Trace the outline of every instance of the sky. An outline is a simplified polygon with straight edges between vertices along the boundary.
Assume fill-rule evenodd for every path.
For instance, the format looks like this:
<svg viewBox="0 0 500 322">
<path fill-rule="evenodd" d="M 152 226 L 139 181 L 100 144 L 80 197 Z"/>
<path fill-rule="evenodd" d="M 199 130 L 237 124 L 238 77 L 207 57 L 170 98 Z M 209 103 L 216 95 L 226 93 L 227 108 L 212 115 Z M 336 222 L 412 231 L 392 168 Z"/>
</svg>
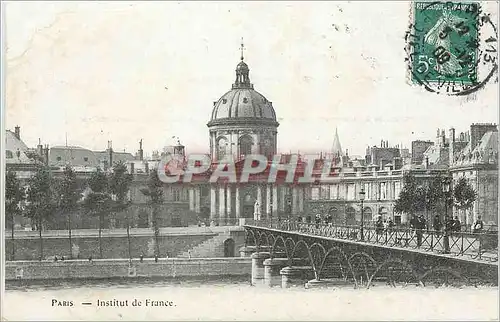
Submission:
<svg viewBox="0 0 500 322">
<path fill-rule="evenodd" d="M 330 151 L 337 128 L 343 149 L 349 149 L 349 154 L 363 155 L 367 146 L 380 145 L 380 140 L 388 140 L 389 144 L 410 147 L 413 139 L 435 139 L 437 129 L 455 128 L 458 133 L 468 130 L 471 123 L 498 122 L 498 83 L 491 82 L 479 92 L 465 98 L 432 94 L 408 82 L 405 58 L 405 33 L 410 22 L 410 3 L 406 2 L 147 2 L 16 2 L 7 2 L 5 7 L 6 65 L 5 127 L 12 130 L 19 124 L 22 138 L 28 146 L 35 147 L 39 140 L 51 146 L 69 144 L 103 151 L 111 139 L 114 149 L 135 152 L 141 138 L 147 155 L 172 142 L 172 136 L 179 137 L 189 153 L 209 151 L 208 122 L 214 102 L 230 89 L 235 77 L 234 68 L 239 61 L 241 36 L 245 45 L 245 60 L 250 68 L 250 78 L 256 90 L 272 101 L 278 118 L 278 152 L 308 152 Z M 496 17 L 497 13 L 495 3 L 489 10 Z"/>
</svg>

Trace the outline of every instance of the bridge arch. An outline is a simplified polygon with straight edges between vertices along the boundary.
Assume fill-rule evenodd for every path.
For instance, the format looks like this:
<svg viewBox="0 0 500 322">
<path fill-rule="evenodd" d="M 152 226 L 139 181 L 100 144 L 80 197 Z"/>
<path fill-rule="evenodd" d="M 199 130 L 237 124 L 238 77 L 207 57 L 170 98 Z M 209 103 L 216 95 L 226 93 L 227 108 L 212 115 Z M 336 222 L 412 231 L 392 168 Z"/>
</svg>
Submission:
<svg viewBox="0 0 500 322">
<path fill-rule="evenodd" d="M 462 284 L 469 284 L 470 280 L 464 276 L 463 276 L 458 272 L 449 267 L 436 267 L 429 270 L 423 274 L 420 278 L 421 283 L 426 286 L 432 282 L 436 285 L 445 285 L 462 286 Z M 437 278 L 444 279 L 443 283 L 441 282 L 436 282 Z M 451 277 L 452 279 L 452 283 L 449 283 Z"/>
<path fill-rule="evenodd" d="M 370 279 L 370 277 L 378 267 L 376 260 L 368 254 L 364 252 L 356 252 L 350 256 L 348 260 L 350 264 L 353 271 L 353 275 L 355 282 L 356 288 L 359 284 L 363 284 L 363 277 L 366 284 Z M 359 267 L 362 270 L 358 270 Z"/>
<path fill-rule="evenodd" d="M 390 265 L 399 265 L 403 268 L 409 271 L 411 276 L 406 276 L 405 284 L 409 284 L 409 278 L 413 278 L 415 283 L 421 285 L 422 284 L 418 275 L 413 268 L 409 263 L 403 260 L 399 259 L 388 259 L 378 266 L 374 273 L 371 275 L 366 288 L 370 288 L 375 277 L 380 276 L 383 268 L 390 268 L 389 264 Z M 391 270 L 387 276 L 389 285 L 395 286 L 396 282 L 393 277 Z M 406 274 L 407 272 L 402 271 Z"/>
<path fill-rule="evenodd" d="M 274 258 L 278 246 L 284 247 L 283 248 L 284 250 L 287 258 L 289 258 L 288 250 L 286 246 L 285 239 L 280 235 L 276 237 L 271 247 L 270 252 L 271 258 Z"/>
<path fill-rule="evenodd" d="M 295 259 L 296 254 L 300 249 L 301 251 L 301 245 L 306 251 L 306 257 L 300 257 L 308 260 L 312 267 L 316 279 L 318 278 L 318 274 L 316 268 L 309 246 L 305 241 L 301 239 L 295 245 L 292 252 L 291 259 L 291 260 Z"/>
<path fill-rule="evenodd" d="M 344 251 L 340 248 L 336 246 L 329 248 L 326 252 L 324 257 L 319 268 L 319 277 L 324 277 L 325 272 L 325 268 L 328 262 L 326 261 L 330 258 L 335 254 L 340 255 L 340 259 L 339 261 L 335 261 L 335 257 L 333 257 L 334 261 L 333 263 L 339 263 L 340 265 L 340 272 L 342 276 L 346 281 L 348 277 L 348 274 L 353 272 L 347 257 Z M 344 265 L 341 264 L 343 263 Z"/>
</svg>

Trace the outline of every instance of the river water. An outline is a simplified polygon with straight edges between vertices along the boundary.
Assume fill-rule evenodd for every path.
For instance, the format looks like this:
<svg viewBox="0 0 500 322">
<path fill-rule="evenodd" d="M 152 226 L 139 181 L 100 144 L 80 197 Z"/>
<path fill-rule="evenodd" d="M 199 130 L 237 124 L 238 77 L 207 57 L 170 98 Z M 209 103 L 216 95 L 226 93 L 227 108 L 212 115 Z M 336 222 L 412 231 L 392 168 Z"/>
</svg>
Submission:
<svg viewBox="0 0 500 322">
<path fill-rule="evenodd" d="M 301 287 L 287 289 L 250 286 L 249 277 L 228 277 L 213 279 L 160 279 L 93 281 L 54 281 L 24 285 L 17 282 L 7 284 L 3 304 L 2 318 L 8 320 L 160 320 L 344 320 L 499 320 L 498 287 L 437 288 L 408 286 L 404 287 L 375 286 L 369 289 L 356 289 L 349 287 L 330 289 L 305 289 Z M 101 303 L 115 304 L 117 306 L 97 306 Z M 151 306 L 161 304 L 167 306 Z M 91 305 L 81 304 L 87 302 Z"/>
</svg>

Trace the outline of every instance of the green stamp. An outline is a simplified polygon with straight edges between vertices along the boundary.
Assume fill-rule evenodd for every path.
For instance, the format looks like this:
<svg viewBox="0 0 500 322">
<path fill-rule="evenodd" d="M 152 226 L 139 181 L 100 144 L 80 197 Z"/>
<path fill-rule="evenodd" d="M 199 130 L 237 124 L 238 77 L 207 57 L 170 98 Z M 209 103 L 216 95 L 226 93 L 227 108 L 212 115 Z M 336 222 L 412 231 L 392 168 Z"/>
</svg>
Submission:
<svg viewBox="0 0 500 322">
<path fill-rule="evenodd" d="M 413 2 L 412 7 L 412 21 L 409 31 L 406 36 L 407 44 L 406 50 L 409 55 L 407 59 L 412 83 L 421 85 L 431 92 L 444 93 L 451 95 L 465 95 L 479 89 L 497 71 L 496 52 L 496 26 L 489 20 L 489 16 L 482 13 L 478 3 L 468 2 Z M 485 33 L 491 36 L 486 39 L 482 39 L 481 34 L 484 29 L 491 29 Z M 479 67 L 480 62 L 489 63 L 488 70 L 485 74 L 483 66 Z M 491 43 L 495 43 L 492 50 Z M 481 73 L 484 78 L 480 80 Z"/>
</svg>

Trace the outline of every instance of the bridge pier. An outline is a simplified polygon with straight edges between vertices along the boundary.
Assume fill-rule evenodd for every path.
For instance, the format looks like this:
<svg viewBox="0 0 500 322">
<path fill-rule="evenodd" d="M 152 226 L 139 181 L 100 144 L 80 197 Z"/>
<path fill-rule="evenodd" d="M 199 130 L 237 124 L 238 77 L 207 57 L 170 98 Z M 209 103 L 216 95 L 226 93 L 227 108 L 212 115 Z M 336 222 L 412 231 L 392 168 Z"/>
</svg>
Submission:
<svg viewBox="0 0 500 322">
<path fill-rule="evenodd" d="M 245 258 L 251 257 L 252 254 L 258 251 L 256 246 L 244 246 L 239 249 L 240 257 L 247 257 Z M 259 249 L 259 251 L 264 252 L 268 252 L 270 251 L 270 247 L 266 246 L 260 246 Z"/>
<path fill-rule="evenodd" d="M 264 284 L 269 287 L 277 286 L 281 286 L 282 282 L 282 278 L 280 274 L 281 269 L 288 265 L 288 258 L 270 258 L 263 261 L 264 268 Z"/>
<path fill-rule="evenodd" d="M 251 284 L 255 286 L 258 285 L 263 285 L 264 277 L 264 266 L 263 262 L 271 256 L 268 252 L 256 252 L 251 255 L 252 261 L 251 280 Z"/>
<path fill-rule="evenodd" d="M 282 281 L 282 288 L 288 288 L 294 285 L 298 285 L 299 284 L 303 285 L 313 274 L 312 270 L 312 266 L 288 266 L 281 269 L 280 273 Z"/>
</svg>

